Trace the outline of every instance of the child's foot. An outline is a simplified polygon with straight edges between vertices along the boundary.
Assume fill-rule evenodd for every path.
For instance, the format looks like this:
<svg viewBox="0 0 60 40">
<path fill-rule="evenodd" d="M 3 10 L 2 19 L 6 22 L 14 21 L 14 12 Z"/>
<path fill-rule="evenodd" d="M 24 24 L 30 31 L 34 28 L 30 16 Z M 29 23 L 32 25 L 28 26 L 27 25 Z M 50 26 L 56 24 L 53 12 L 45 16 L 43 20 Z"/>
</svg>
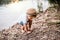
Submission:
<svg viewBox="0 0 60 40">
<path fill-rule="evenodd" d="M 28 34 L 32 32 L 33 31 L 27 31 Z"/>
<path fill-rule="evenodd" d="M 23 30 L 21 30 L 22 35 L 25 31 Z"/>
</svg>

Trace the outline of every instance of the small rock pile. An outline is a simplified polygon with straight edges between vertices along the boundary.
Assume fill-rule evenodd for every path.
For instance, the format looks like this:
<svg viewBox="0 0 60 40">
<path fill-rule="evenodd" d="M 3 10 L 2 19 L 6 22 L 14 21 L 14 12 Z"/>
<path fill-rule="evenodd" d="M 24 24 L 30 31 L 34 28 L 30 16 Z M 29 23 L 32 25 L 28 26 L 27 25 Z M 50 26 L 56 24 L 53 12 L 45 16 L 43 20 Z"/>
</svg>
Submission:
<svg viewBox="0 0 60 40">
<path fill-rule="evenodd" d="M 18 24 L 18 23 L 14 25 L 10 28 L 7 30 L 6 29 L 0 32 L 0 40 L 60 40 L 60 11 L 57 11 L 57 9 L 53 7 L 48 8 L 44 13 L 42 13 L 38 14 L 36 18 L 34 19 L 33 20 L 31 27 L 31 29 L 33 29 L 31 33 L 28 34 L 26 33 L 23 34 L 21 33 L 20 24 Z"/>
</svg>

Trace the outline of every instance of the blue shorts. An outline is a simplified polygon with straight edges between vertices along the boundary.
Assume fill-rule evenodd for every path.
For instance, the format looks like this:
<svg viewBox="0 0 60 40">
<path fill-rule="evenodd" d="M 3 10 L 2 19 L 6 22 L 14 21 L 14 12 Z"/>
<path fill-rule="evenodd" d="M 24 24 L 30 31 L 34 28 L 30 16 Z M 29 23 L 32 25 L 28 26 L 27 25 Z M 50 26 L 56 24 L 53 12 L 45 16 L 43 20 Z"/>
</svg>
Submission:
<svg viewBox="0 0 60 40">
<path fill-rule="evenodd" d="M 28 23 L 26 22 L 21 21 L 19 24 L 24 25 Z"/>
</svg>

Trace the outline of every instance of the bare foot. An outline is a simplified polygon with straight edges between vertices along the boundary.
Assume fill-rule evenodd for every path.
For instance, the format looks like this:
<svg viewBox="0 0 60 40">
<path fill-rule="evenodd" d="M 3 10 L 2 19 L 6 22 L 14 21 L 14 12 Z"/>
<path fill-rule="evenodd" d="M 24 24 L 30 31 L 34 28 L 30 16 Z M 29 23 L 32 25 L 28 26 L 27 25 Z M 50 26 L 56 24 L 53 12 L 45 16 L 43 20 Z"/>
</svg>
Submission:
<svg viewBox="0 0 60 40">
<path fill-rule="evenodd" d="M 22 35 L 25 31 L 23 30 L 21 30 Z"/>
<path fill-rule="evenodd" d="M 32 32 L 33 31 L 27 31 L 28 34 Z"/>
</svg>

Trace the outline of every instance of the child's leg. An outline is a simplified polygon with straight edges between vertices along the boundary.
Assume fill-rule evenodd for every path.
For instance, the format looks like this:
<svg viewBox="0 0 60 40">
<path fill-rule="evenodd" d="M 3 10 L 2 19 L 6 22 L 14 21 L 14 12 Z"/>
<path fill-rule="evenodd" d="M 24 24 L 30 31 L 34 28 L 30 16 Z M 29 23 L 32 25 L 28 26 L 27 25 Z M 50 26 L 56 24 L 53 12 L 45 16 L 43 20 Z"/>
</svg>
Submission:
<svg viewBox="0 0 60 40">
<path fill-rule="evenodd" d="M 29 23 L 27 25 L 27 30 L 29 31 L 30 30 Z"/>
<path fill-rule="evenodd" d="M 27 26 L 27 33 L 31 33 L 32 32 L 29 26 L 29 24 L 27 24 L 26 28 Z"/>
<path fill-rule="evenodd" d="M 28 30 L 27 25 L 24 25 L 24 31 L 27 31 Z"/>
<path fill-rule="evenodd" d="M 19 27 L 21 28 L 21 32 L 24 33 L 25 31 L 24 30 L 24 26 Z"/>
</svg>

